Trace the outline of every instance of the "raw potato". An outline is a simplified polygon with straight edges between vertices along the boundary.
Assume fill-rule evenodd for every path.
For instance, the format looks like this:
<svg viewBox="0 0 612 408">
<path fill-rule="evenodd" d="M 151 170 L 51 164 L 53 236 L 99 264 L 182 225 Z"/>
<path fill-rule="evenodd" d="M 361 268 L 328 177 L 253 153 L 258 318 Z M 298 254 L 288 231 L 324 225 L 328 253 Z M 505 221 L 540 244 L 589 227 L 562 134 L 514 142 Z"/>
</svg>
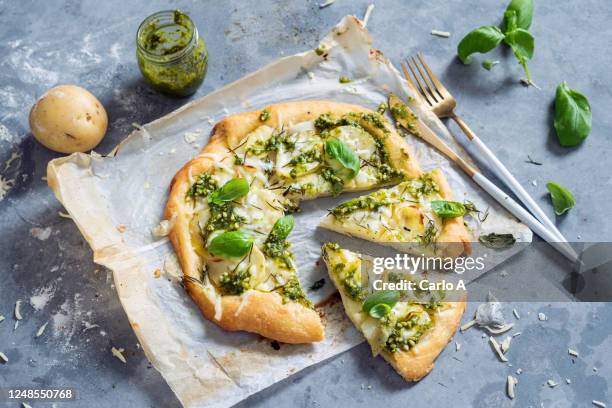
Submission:
<svg viewBox="0 0 612 408">
<path fill-rule="evenodd" d="M 106 132 L 108 121 L 107 114 L 104 108 L 97 98 L 84 88 L 72 85 L 63 85 L 52 88 L 35 103 L 30 112 L 29 119 L 30 128 L 34 136 L 41 144 L 54 151 L 64 153 L 84 152 L 90 150 L 99 144 Z"/>
</svg>

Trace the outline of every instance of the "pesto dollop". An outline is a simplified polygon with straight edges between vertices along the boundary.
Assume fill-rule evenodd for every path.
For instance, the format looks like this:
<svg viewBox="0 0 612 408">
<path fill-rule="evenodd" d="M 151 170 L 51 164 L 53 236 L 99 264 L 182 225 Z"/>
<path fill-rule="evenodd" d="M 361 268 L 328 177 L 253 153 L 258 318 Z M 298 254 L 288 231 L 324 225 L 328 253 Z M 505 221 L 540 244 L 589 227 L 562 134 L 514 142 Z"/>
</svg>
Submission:
<svg viewBox="0 0 612 408">
<path fill-rule="evenodd" d="M 393 353 L 401 350 L 408 351 L 418 343 L 421 338 L 432 326 L 432 321 L 429 315 L 426 311 L 410 313 L 404 318 L 396 322 L 394 326 L 391 334 L 388 338 L 385 347 L 389 351 Z"/>
</svg>

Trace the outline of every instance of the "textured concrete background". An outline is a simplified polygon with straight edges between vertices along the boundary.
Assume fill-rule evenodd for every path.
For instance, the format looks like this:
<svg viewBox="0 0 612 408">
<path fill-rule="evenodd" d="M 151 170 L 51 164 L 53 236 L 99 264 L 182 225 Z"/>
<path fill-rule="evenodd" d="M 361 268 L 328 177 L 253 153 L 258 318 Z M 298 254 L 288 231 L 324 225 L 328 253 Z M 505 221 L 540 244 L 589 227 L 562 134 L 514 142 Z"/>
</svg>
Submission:
<svg viewBox="0 0 612 408">
<path fill-rule="evenodd" d="M 191 13 L 210 50 L 210 65 L 206 81 L 194 98 L 214 90 L 278 58 L 311 48 L 345 14 L 363 15 L 368 1 L 341 0 L 321 11 L 315 1 L 184 1 L 0 0 L 0 175 L 6 194 L 0 204 L 0 313 L 7 317 L 0 325 L 0 350 L 10 358 L 8 364 L 0 364 L 0 386 L 70 386 L 76 388 L 80 401 L 55 404 L 59 407 L 179 407 L 179 403 L 157 372 L 149 366 L 117 300 L 110 274 L 92 263 L 92 254 L 71 221 L 57 216 L 61 209 L 42 179 L 48 160 L 58 156 L 35 143 L 28 131 L 27 114 L 35 99 L 50 87 L 63 83 L 78 83 L 97 95 L 109 112 L 109 132 L 97 151 L 106 153 L 130 132 L 132 123 L 146 123 L 181 106 L 186 100 L 168 98 L 149 90 L 140 77 L 134 57 L 134 35 L 140 20 L 156 10 L 179 7 Z M 369 25 L 376 44 L 393 62 L 420 49 L 460 102 L 460 113 L 552 215 L 544 185 L 549 180 L 559 181 L 573 191 L 577 207 L 556 221 L 570 241 L 610 241 L 612 219 L 606 204 L 612 199 L 609 159 L 612 148 L 612 134 L 609 43 L 612 33 L 610 5 L 606 0 L 537 2 L 532 31 L 536 38 L 536 54 L 529 67 L 541 91 L 516 84 L 522 72 L 508 51 L 492 53 L 503 62 L 487 73 L 477 62 L 467 67 L 456 62 L 455 44 L 472 27 L 500 22 L 506 1 L 377 1 Z M 512 320 L 513 306 L 521 313 L 514 332 L 521 331 L 508 354 L 510 363 L 500 363 L 476 328 L 455 337 L 462 346 L 458 352 L 453 344 L 444 351 L 431 375 L 416 385 L 406 385 L 381 358 L 372 359 L 366 344 L 300 373 L 246 400 L 241 406 L 392 406 L 589 406 L 593 399 L 611 402 L 609 356 L 612 351 L 612 305 L 590 303 L 504 304 L 507 319 Z M 562 79 L 589 96 L 595 122 L 591 136 L 580 148 L 562 149 L 551 134 L 553 90 Z M 514 403 L 504 395 L 506 376 L 522 368 Z M 530 268 L 536 262 L 525 253 L 505 265 L 506 270 Z M 22 300 L 24 319 L 14 331 L 13 308 L 16 300 Z M 125 365 L 110 355 L 111 346 L 124 347 L 128 361 Z M 430 36 L 430 29 L 451 31 L 451 39 Z M 35 340 L 34 333 L 44 322 L 49 322 L 45 333 Z M 535 166 L 525 163 L 528 154 L 545 165 Z M 568 346 L 581 352 L 574 360 L 567 353 Z M 560 384 L 552 389 L 545 384 L 549 378 Z M 536 318 L 539 311 L 549 316 L 545 322 Z M 476 305 L 471 304 L 464 320 L 470 317 Z M 52 404 L 32 403 L 35 408 Z"/>
</svg>

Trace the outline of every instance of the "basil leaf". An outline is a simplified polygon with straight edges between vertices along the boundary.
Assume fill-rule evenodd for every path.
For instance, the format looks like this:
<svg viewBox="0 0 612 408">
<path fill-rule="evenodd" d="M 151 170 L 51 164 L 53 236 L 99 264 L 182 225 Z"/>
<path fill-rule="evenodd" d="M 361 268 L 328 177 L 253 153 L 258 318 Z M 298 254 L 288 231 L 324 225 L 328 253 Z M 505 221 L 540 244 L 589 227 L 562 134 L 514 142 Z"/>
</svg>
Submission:
<svg viewBox="0 0 612 408">
<path fill-rule="evenodd" d="M 277 220 L 274 225 L 271 231 L 270 235 L 275 239 L 279 241 L 284 241 L 288 236 L 294 227 L 294 219 L 292 215 L 285 215 Z"/>
<path fill-rule="evenodd" d="M 390 313 L 391 309 L 392 308 L 388 305 L 383 303 L 381 303 L 372 307 L 369 311 L 369 315 L 375 319 L 379 319 L 385 316 Z"/>
<path fill-rule="evenodd" d="M 325 152 L 331 160 L 340 164 L 340 165 L 347 173 L 345 178 L 350 179 L 354 178 L 358 173 L 360 169 L 360 162 L 359 158 L 351 148 L 336 138 L 331 138 L 326 140 L 325 145 Z"/>
<path fill-rule="evenodd" d="M 532 34 L 526 30 L 521 28 L 518 28 L 505 34 L 505 41 L 510 45 L 519 60 L 519 55 L 523 57 L 528 60 L 533 57 L 534 50 L 535 40 Z"/>
<path fill-rule="evenodd" d="M 504 32 L 509 31 L 515 28 L 528 29 L 532 23 L 534 7 L 533 0 L 512 0 L 509 4 L 504 15 L 504 19 L 502 23 L 502 31 Z M 508 19 L 512 15 L 514 15 L 514 27 L 510 27 Z"/>
<path fill-rule="evenodd" d="M 208 199 L 210 203 L 218 205 L 228 202 L 246 195 L 249 191 L 249 184 L 245 178 L 234 178 L 223 185 L 222 187 L 215 190 L 210 194 Z"/>
<path fill-rule="evenodd" d="M 553 182 L 549 182 L 546 186 L 550 193 L 554 209 L 557 215 L 561 215 L 573 208 L 575 204 L 575 201 L 570 191 L 564 187 L 558 184 Z"/>
<path fill-rule="evenodd" d="M 515 56 L 524 70 L 527 80 L 531 80 L 530 74 L 527 65 L 527 61 L 533 57 L 535 42 L 533 35 L 527 31 L 521 28 L 518 28 L 505 34 L 504 40 L 512 49 Z"/>
<path fill-rule="evenodd" d="M 481 64 L 483 68 L 484 68 L 489 71 L 496 65 L 499 64 L 500 61 L 497 60 L 485 59 Z"/>
<path fill-rule="evenodd" d="M 486 53 L 497 47 L 504 38 L 503 34 L 499 28 L 494 26 L 482 26 L 472 31 L 465 36 L 458 45 L 457 52 L 459 57 L 464 64 L 469 63 L 469 56 L 474 53 Z"/>
<path fill-rule="evenodd" d="M 454 218 L 462 216 L 466 214 L 467 210 L 464 204 L 457 202 L 453 201 L 437 200 L 433 200 L 431 203 L 431 208 L 435 214 L 442 218 Z"/>
<path fill-rule="evenodd" d="M 208 247 L 208 250 L 212 255 L 227 258 L 236 258 L 244 256 L 251 250 L 254 239 L 252 235 L 240 230 L 228 231 L 221 234 L 212 239 Z"/>
<path fill-rule="evenodd" d="M 502 32 L 506 33 L 510 31 L 512 31 L 518 28 L 519 28 L 517 24 L 517 14 L 515 10 L 507 10 L 504 14 L 504 18 L 502 24 Z"/>
<path fill-rule="evenodd" d="M 592 112 L 587 98 L 579 92 L 568 87 L 566 81 L 558 85 L 556 92 L 554 126 L 560 145 L 568 147 L 575 146 L 581 143 L 590 133 L 592 126 Z"/>
<path fill-rule="evenodd" d="M 480 243 L 489 248 L 496 249 L 502 249 L 510 247 L 517 241 L 512 234 L 503 234 L 491 233 L 486 235 L 480 235 L 478 239 Z"/>
<path fill-rule="evenodd" d="M 380 304 L 385 304 L 391 309 L 399 300 L 400 296 L 399 292 L 395 291 L 378 291 L 374 292 L 367 296 L 362 305 L 362 310 L 367 313 L 370 313 L 371 309 Z"/>
</svg>

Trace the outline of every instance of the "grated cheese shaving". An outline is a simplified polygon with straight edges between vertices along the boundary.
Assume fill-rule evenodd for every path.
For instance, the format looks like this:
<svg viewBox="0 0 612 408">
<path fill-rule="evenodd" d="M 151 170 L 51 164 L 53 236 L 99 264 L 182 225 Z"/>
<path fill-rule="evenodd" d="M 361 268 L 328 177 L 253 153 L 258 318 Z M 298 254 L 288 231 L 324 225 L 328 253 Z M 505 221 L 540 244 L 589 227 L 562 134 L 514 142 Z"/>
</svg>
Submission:
<svg viewBox="0 0 612 408">
<path fill-rule="evenodd" d="M 127 363 L 126 359 L 123 355 L 122 353 L 125 351 L 122 347 L 118 349 L 113 346 L 111 349 L 111 351 L 112 355 L 124 363 L 124 364 Z"/>
<path fill-rule="evenodd" d="M 1 359 L 3 363 L 8 363 L 8 361 L 9 361 L 7 356 L 2 352 L 0 352 L 0 361 Z"/>
<path fill-rule="evenodd" d="M 513 337 L 509 336 L 507 336 L 502 342 L 500 346 L 501 350 L 504 354 L 509 350 L 511 342 Z"/>
<path fill-rule="evenodd" d="M 363 19 L 363 27 L 366 27 L 369 20 L 372 12 L 374 8 L 374 4 L 370 4 L 367 8 Z"/>
<path fill-rule="evenodd" d="M 14 315 L 16 320 L 22 320 L 22 317 L 20 309 L 21 307 L 21 301 L 19 300 L 15 302 Z"/>
<path fill-rule="evenodd" d="M 538 313 L 538 319 L 541 321 L 545 321 L 547 320 L 547 316 L 543 313 L 542 312 Z"/>
<path fill-rule="evenodd" d="M 458 352 L 461 348 L 461 344 L 457 342 L 455 342 L 456 348 L 456 352 Z"/>
<path fill-rule="evenodd" d="M 38 330 L 36 333 L 35 337 L 37 338 L 41 336 L 44 332 L 48 324 L 48 322 L 45 322 Z"/>
<path fill-rule="evenodd" d="M 595 406 L 602 408 L 606 408 L 606 404 L 602 402 L 597 400 L 593 400 L 592 403 Z"/>
<path fill-rule="evenodd" d="M 449 38 L 450 36 L 450 32 L 437 30 L 431 30 L 431 35 L 445 38 Z"/>
<path fill-rule="evenodd" d="M 321 3 L 319 4 L 319 8 L 322 9 L 331 5 L 334 3 L 335 3 L 336 0 L 328 0 L 323 3 Z"/>
<path fill-rule="evenodd" d="M 504 355 L 502 351 L 498 342 L 491 336 L 490 335 L 489 340 L 489 341 L 500 360 L 500 361 L 504 362 L 508 362 L 508 360 Z"/>
<path fill-rule="evenodd" d="M 493 328 L 488 326 L 484 326 L 490 333 L 495 334 L 501 334 L 508 331 L 512 329 L 514 325 L 513 323 L 508 323 L 510 324 L 505 324 L 496 328 Z"/>
<path fill-rule="evenodd" d="M 0 315 L 0 321 L 1 323 L 4 319 L 5 321 L 5 317 L 2 315 Z"/>
<path fill-rule="evenodd" d="M 520 316 L 517 310 L 515 309 L 513 309 L 513 313 L 516 319 L 519 320 L 520 320 Z"/>
<path fill-rule="evenodd" d="M 476 324 L 476 320 L 475 319 L 466 323 L 460 327 L 460 329 L 462 332 L 467 330 L 472 327 Z"/>
<path fill-rule="evenodd" d="M 508 375 L 507 380 L 507 394 L 510 399 L 514 399 L 515 397 L 515 387 L 518 382 L 518 380 L 514 377 L 510 375 Z"/>
<path fill-rule="evenodd" d="M 555 380 L 550 379 L 548 380 L 547 381 L 547 385 L 551 388 L 553 388 L 557 386 L 559 384 L 554 381 Z"/>
<path fill-rule="evenodd" d="M 574 357 L 579 357 L 579 353 L 576 351 L 570 348 L 569 350 L 568 348 L 568 354 Z"/>
</svg>

